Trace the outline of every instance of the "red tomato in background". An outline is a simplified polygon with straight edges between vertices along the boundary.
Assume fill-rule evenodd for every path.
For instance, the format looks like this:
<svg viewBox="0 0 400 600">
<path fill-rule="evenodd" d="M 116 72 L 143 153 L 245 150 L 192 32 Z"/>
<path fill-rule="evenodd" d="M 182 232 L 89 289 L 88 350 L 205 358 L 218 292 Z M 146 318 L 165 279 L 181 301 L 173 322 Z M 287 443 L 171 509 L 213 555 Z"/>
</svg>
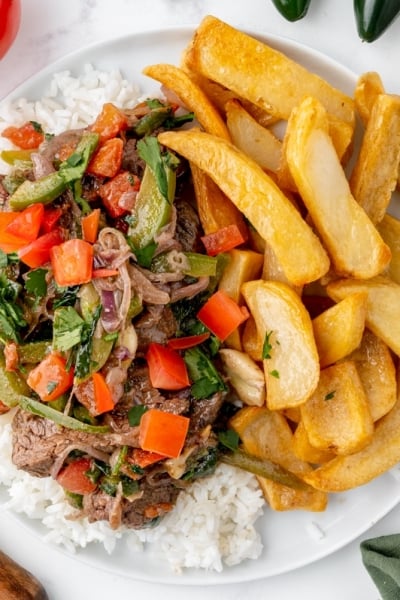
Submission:
<svg viewBox="0 0 400 600">
<path fill-rule="evenodd" d="M 18 32 L 21 18 L 21 7 L 20 0 L 0 0 L 0 60 L 4 56 L 12 44 Z"/>
</svg>

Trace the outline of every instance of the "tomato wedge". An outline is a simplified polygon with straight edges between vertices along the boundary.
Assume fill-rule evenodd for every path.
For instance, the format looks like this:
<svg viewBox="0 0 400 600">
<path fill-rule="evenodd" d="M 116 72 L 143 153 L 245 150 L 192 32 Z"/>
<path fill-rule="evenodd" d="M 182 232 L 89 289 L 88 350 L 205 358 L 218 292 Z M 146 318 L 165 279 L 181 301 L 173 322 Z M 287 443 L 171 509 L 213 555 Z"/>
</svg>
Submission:
<svg viewBox="0 0 400 600">
<path fill-rule="evenodd" d="M 101 111 L 92 125 L 90 130 L 100 135 L 100 142 L 113 138 L 119 134 L 119 133 L 127 128 L 128 124 L 127 118 L 121 110 L 112 103 L 105 103 Z"/>
<path fill-rule="evenodd" d="M 236 224 L 231 224 L 205 236 L 201 237 L 201 239 L 209 256 L 214 256 L 220 253 L 228 251 L 244 243 L 246 240 L 239 228 Z"/>
<path fill-rule="evenodd" d="M 57 228 L 52 231 L 44 234 L 40 236 L 35 240 L 28 244 L 18 250 L 19 259 L 33 269 L 41 266 L 50 261 L 50 251 L 55 246 L 62 243 L 64 239 L 62 229 Z"/>
<path fill-rule="evenodd" d="M 174 350 L 182 350 L 194 347 L 202 343 L 210 337 L 210 332 L 204 332 L 206 333 L 196 335 L 186 336 L 175 338 L 169 339 L 167 343 L 168 347 Z"/>
<path fill-rule="evenodd" d="M 60 287 L 78 285 L 89 282 L 92 277 L 93 253 L 93 248 L 91 244 L 81 239 L 76 238 L 68 240 L 61 244 L 51 248 L 50 253 L 50 257 L 55 281 Z"/>
<path fill-rule="evenodd" d="M 73 369 L 67 370 L 66 366 L 67 364 L 65 359 L 57 353 L 52 352 L 45 357 L 39 364 L 30 371 L 27 380 L 28 385 L 38 394 L 42 401 L 46 402 L 51 401 L 57 398 L 65 392 L 72 386 L 73 380 Z"/>
<path fill-rule="evenodd" d="M 44 205 L 41 203 L 35 203 L 22 210 L 6 227 L 6 232 L 24 238 L 27 242 L 31 242 L 37 238 L 43 221 L 44 211 Z"/>
<path fill-rule="evenodd" d="M 152 342 L 149 346 L 146 356 L 149 370 L 150 381 L 154 387 L 169 390 L 179 390 L 190 385 L 190 381 L 184 360 L 178 353 L 171 349 L 158 343 Z"/>
<path fill-rule="evenodd" d="M 90 469 L 92 464 L 91 459 L 83 457 L 82 458 L 78 458 L 63 468 L 56 477 L 57 482 L 65 489 L 72 493 L 83 495 L 92 493 L 97 487 L 97 486 L 94 482 L 90 480 L 87 474 Z"/>
<path fill-rule="evenodd" d="M 87 172 L 100 177 L 107 177 L 111 178 L 118 174 L 121 167 L 124 145 L 121 138 L 112 138 L 102 143 L 96 152 L 88 166 Z"/>
<path fill-rule="evenodd" d="M 246 307 L 241 307 L 231 298 L 223 290 L 219 290 L 210 297 L 197 314 L 198 319 L 223 342 L 235 329 L 249 317 L 249 313 Z"/>
<path fill-rule="evenodd" d="M 16 146 L 24 150 L 35 149 L 44 141 L 44 134 L 37 127 L 35 123 L 30 121 L 19 127 L 11 126 L 4 129 L 1 135 L 11 141 Z"/>
<path fill-rule="evenodd" d="M 184 445 L 189 426 L 190 419 L 181 415 L 166 412 L 156 409 L 150 409 L 142 415 L 140 422 L 139 437 L 140 447 L 144 450 L 161 454 L 171 458 L 177 458 L 180 454 Z"/>
<path fill-rule="evenodd" d="M 95 372 L 92 376 L 93 383 L 94 387 L 94 393 L 96 408 L 96 413 L 98 415 L 111 410 L 114 408 L 114 403 L 111 391 L 103 375 L 99 372 Z"/>
</svg>

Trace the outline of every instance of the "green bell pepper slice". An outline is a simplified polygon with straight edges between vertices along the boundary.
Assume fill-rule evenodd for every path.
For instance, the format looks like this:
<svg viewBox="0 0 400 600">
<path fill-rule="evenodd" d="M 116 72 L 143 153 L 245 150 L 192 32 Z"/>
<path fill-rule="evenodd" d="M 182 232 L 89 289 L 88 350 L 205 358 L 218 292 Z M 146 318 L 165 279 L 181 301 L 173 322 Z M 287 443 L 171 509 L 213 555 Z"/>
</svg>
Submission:
<svg viewBox="0 0 400 600">
<path fill-rule="evenodd" d="M 175 172 L 171 169 L 167 170 L 168 199 L 165 198 L 160 191 L 155 175 L 147 164 L 145 170 L 132 215 L 128 235 L 129 240 L 133 248 L 143 249 L 155 240 L 154 238 L 163 226 L 170 222 L 172 215 L 172 204 L 175 194 L 176 177 Z"/>
</svg>

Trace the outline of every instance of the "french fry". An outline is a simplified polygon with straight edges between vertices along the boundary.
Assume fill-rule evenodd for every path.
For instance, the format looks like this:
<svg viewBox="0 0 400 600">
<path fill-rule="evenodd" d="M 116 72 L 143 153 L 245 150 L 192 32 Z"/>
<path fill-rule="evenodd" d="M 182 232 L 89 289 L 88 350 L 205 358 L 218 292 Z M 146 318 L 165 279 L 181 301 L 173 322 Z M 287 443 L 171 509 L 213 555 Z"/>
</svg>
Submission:
<svg viewBox="0 0 400 600">
<path fill-rule="evenodd" d="M 226 105 L 226 114 L 228 131 L 234 144 L 242 151 L 249 156 L 266 171 L 276 172 L 279 166 L 281 155 L 281 142 L 270 130 L 263 127 L 249 114 L 237 100 L 229 100 Z"/>
<path fill-rule="evenodd" d="M 342 359 L 348 355 L 359 346 L 364 331 L 367 308 L 367 302 L 368 294 L 365 292 L 359 292 L 348 296 L 316 317 L 312 321 L 315 339 L 320 359 L 320 364 L 322 368 L 332 364 Z"/>
<path fill-rule="evenodd" d="M 302 478 L 308 483 L 317 489 L 327 492 L 338 492 L 348 490 L 366 484 L 396 465 L 400 460 L 400 400 L 398 399 L 389 413 L 377 422 L 371 442 L 361 450 L 350 455 L 339 456 L 319 467 L 312 472 L 303 474 Z"/>
<path fill-rule="evenodd" d="M 289 281 L 295 285 L 300 285 L 317 279 L 327 272 L 329 265 L 329 260 L 325 251 L 317 237 L 273 180 L 253 161 L 227 141 L 199 131 L 190 131 L 174 132 L 170 131 L 159 134 L 159 141 L 185 157 L 208 174 L 257 230 L 262 237 L 271 245 Z"/>
<path fill-rule="evenodd" d="M 358 114 L 365 128 L 368 123 L 374 102 L 379 94 L 384 94 L 385 90 L 380 75 L 376 72 L 370 71 L 364 73 L 358 78 L 354 93 L 355 107 Z"/>
<path fill-rule="evenodd" d="M 380 222 L 385 214 L 397 184 L 400 155 L 400 96 L 385 94 L 379 94 L 373 104 L 371 112 L 362 141 L 359 154 L 350 178 L 350 187 L 355 198 L 364 209 L 374 223 Z"/>
<path fill-rule="evenodd" d="M 205 235 L 215 232 L 224 227 L 235 224 L 246 240 L 248 236 L 248 229 L 242 214 L 239 210 L 207 174 L 191 162 L 190 165 L 198 213 Z"/>
<path fill-rule="evenodd" d="M 391 252 L 364 211 L 352 196 L 345 174 L 334 149 L 328 130 L 328 123 L 324 107 L 315 98 L 307 97 L 293 113 L 291 119 L 291 130 L 286 149 L 286 154 L 290 169 L 298 189 L 309 212 L 312 220 L 328 251 L 335 269 L 337 273 L 362 279 L 370 278 L 381 273 L 390 261 Z"/>
<path fill-rule="evenodd" d="M 300 405 L 308 399 L 317 386 L 319 377 L 319 359 L 314 339 L 311 321 L 309 315 L 297 294 L 285 283 L 259 280 L 245 283 L 242 287 L 242 292 L 248 306 L 256 324 L 258 335 L 268 343 L 268 351 L 264 357 L 263 364 L 267 387 L 267 406 L 272 410 L 283 409 Z"/>
<path fill-rule="evenodd" d="M 204 130 L 212 134 L 229 140 L 230 136 L 226 126 L 218 111 L 200 87 L 180 68 L 169 64 L 157 64 L 148 66 L 143 69 L 144 74 L 158 81 L 175 93 L 183 103 L 187 109 L 195 113 L 196 118 Z"/>
<path fill-rule="evenodd" d="M 400 220 L 396 218 L 388 213 L 386 213 L 381 221 L 376 226 L 380 234 L 385 242 L 389 247 L 391 251 L 391 260 L 385 273 L 389 277 L 398 284 L 400 284 Z"/>
<path fill-rule="evenodd" d="M 259 278 L 263 265 L 263 255 L 253 251 L 249 250 L 234 249 L 229 252 L 229 261 L 224 269 L 218 285 L 219 289 L 223 290 L 233 299 L 239 304 L 243 304 L 243 300 L 241 288 L 244 282 Z"/>
<path fill-rule="evenodd" d="M 337 302 L 343 299 L 347 296 L 356 292 L 368 292 L 366 322 L 366 326 L 374 333 L 384 341 L 394 353 L 400 356 L 400 321 L 398 317 L 398 308 L 400 305 L 400 285 L 383 276 L 379 276 L 368 280 L 362 281 L 354 279 L 339 279 L 328 284 L 326 289 L 329 296 Z"/>
<path fill-rule="evenodd" d="M 322 370 L 317 388 L 310 398 L 301 407 L 301 418 L 311 445 L 322 450 L 329 450 L 341 455 L 349 454 L 360 450 L 371 440 L 373 432 L 373 422 L 365 392 L 355 364 L 351 361 L 344 361 Z"/>
<path fill-rule="evenodd" d="M 397 386 L 395 365 L 390 350 L 384 342 L 370 331 L 366 328 L 360 346 L 347 357 L 355 363 L 367 397 L 369 407 L 373 421 L 376 422 L 392 409 L 396 401 Z"/>
<path fill-rule="evenodd" d="M 297 457 L 302 460 L 309 463 L 318 465 L 326 462 L 332 459 L 336 456 L 332 451 L 319 449 L 311 445 L 303 421 L 300 419 L 293 435 L 293 450 Z"/>
<path fill-rule="evenodd" d="M 254 319 L 251 315 L 246 321 L 244 325 L 242 334 L 241 339 L 243 349 L 251 358 L 257 362 L 262 362 L 263 340 L 257 330 L 256 324 Z"/>
<path fill-rule="evenodd" d="M 263 406 L 265 403 L 266 394 L 264 373 L 260 368 L 246 353 L 235 350 L 236 349 L 222 348 L 219 352 L 225 372 L 232 386 L 235 390 L 239 398 L 244 404 L 252 406 Z"/>
<path fill-rule="evenodd" d="M 212 16 L 206 16 L 197 28 L 195 33 L 184 54 L 184 63 L 193 70 L 231 90 L 240 96 L 249 100 L 279 118 L 288 119 L 293 108 L 299 104 L 305 95 L 311 95 L 319 99 L 324 105 L 329 113 L 354 126 L 354 100 L 319 77 L 278 51 Z"/>
<path fill-rule="evenodd" d="M 311 471 L 310 465 L 296 457 L 293 448 L 293 435 L 285 418 L 279 412 L 272 412 L 265 408 L 253 407 L 246 407 L 238 412 L 230 421 L 230 426 L 239 434 L 245 450 L 251 454 L 276 462 L 288 470 L 302 476 L 307 472 Z M 311 490 L 307 491 L 291 488 L 264 478 L 258 478 L 259 483 L 266 498 L 272 509 L 281 511 L 299 509 L 304 509 L 312 511 L 321 511 L 326 508 L 327 498 L 325 494 Z"/>
</svg>

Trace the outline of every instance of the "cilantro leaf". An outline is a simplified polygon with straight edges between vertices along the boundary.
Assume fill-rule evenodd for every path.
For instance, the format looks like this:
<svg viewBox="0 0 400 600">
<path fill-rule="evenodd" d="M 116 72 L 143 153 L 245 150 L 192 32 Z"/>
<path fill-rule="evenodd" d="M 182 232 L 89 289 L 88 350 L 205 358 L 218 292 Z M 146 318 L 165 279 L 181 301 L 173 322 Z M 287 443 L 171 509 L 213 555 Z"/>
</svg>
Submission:
<svg viewBox="0 0 400 600">
<path fill-rule="evenodd" d="M 128 412 L 128 417 L 129 425 L 133 427 L 139 425 L 142 416 L 148 409 L 148 407 L 144 405 L 136 405 L 138 406 L 133 406 Z"/>
<path fill-rule="evenodd" d="M 84 324 L 84 320 L 82 318 L 72 306 L 58 308 L 54 313 L 53 334 L 53 345 L 56 350 L 65 351 L 70 349 L 81 342 Z"/>
<path fill-rule="evenodd" d="M 270 331 L 265 334 L 262 351 L 262 358 L 265 359 L 271 359 L 271 354 L 272 346 L 270 340 L 272 332 L 273 331 Z"/>
<path fill-rule="evenodd" d="M 47 292 L 47 284 L 46 280 L 47 270 L 42 268 L 38 268 L 32 270 L 28 272 L 26 278 L 25 287 L 26 291 L 30 293 L 36 297 L 34 298 L 41 298 L 45 296 Z"/>
<path fill-rule="evenodd" d="M 88 376 L 92 367 L 92 362 L 91 358 L 92 352 L 92 346 L 93 336 L 99 319 L 101 314 L 102 307 L 98 304 L 92 315 L 91 321 L 84 321 L 84 325 L 82 329 L 81 338 L 81 342 L 76 352 L 75 373 L 76 378 L 81 380 Z"/>
<path fill-rule="evenodd" d="M 214 393 L 218 391 L 226 391 L 226 386 L 221 376 L 206 353 L 196 346 L 185 351 L 184 355 L 184 359 L 188 369 L 189 375 L 193 383 L 191 390 L 192 394 L 196 399 L 200 399 L 209 397 Z"/>
<path fill-rule="evenodd" d="M 229 429 L 224 431 L 220 431 L 218 434 L 218 439 L 221 444 L 227 448 L 233 451 L 237 450 L 239 446 L 239 441 L 240 439 L 238 433 L 232 429 Z"/>
<path fill-rule="evenodd" d="M 170 202 L 168 190 L 168 169 L 175 170 L 179 162 L 176 156 L 169 152 L 163 153 L 161 152 L 161 148 L 157 140 L 154 136 L 148 136 L 138 141 L 137 146 L 138 154 L 148 165 L 153 172 L 160 192 L 165 199 Z"/>
</svg>

